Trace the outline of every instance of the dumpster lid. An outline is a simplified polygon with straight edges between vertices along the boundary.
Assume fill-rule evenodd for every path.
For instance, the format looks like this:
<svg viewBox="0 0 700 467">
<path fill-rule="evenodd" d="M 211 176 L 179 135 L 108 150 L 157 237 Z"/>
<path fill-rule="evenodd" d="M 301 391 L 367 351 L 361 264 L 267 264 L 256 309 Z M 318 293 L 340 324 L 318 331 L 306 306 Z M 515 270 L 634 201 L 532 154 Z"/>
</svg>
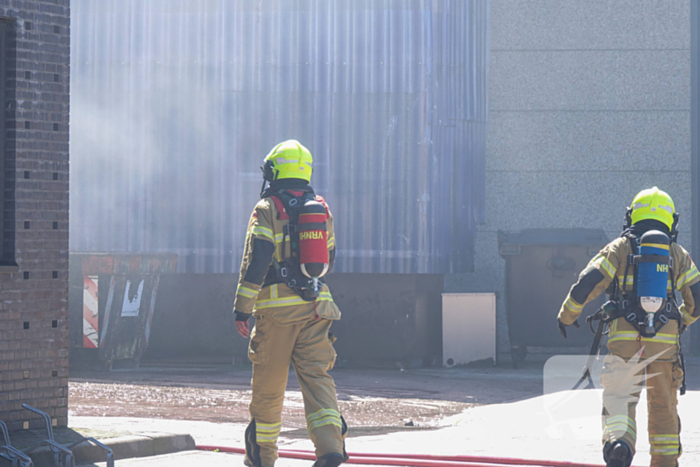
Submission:
<svg viewBox="0 0 700 467">
<path fill-rule="evenodd" d="M 603 245 L 608 243 L 607 237 L 602 229 L 558 229 L 525 229 L 519 232 L 512 232 L 498 231 L 499 252 L 502 256 L 507 255 L 518 254 L 520 245 L 587 245 L 591 246 L 596 245 Z"/>
</svg>

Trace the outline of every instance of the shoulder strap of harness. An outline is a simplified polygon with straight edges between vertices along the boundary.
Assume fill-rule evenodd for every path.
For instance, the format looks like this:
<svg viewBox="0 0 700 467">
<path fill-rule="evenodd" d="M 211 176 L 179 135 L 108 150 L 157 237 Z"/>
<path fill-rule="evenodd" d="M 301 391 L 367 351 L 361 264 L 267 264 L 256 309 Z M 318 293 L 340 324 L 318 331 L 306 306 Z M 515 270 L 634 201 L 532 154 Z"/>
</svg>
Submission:
<svg viewBox="0 0 700 467">
<path fill-rule="evenodd" d="M 289 219 L 289 217 L 284 206 L 284 205 L 279 197 L 275 195 L 271 195 L 271 197 L 275 205 L 277 213 L 277 219 L 280 220 L 285 220 Z"/>
<path fill-rule="evenodd" d="M 300 201 L 310 198 L 322 198 L 314 194 L 313 190 L 310 187 L 291 190 L 280 190 L 277 192 L 270 195 L 276 207 L 278 220 L 286 220 L 290 219 L 289 214 L 293 211 L 295 206 L 300 207 Z M 301 196 L 297 196 L 291 192 L 301 193 Z"/>
<path fill-rule="evenodd" d="M 637 255 L 639 251 L 639 246 L 637 237 L 633 235 L 629 232 L 623 232 L 621 237 L 626 238 L 630 244 L 632 255 Z M 627 286 L 630 263 L 629 259 L 625 266 L 625 271 L 620 289 L 623 295 L 626 295 L 628 291 Z M 633 287 L 632 292 L 636 293 L 636 282 L 633 281 Z"/>
</svg>

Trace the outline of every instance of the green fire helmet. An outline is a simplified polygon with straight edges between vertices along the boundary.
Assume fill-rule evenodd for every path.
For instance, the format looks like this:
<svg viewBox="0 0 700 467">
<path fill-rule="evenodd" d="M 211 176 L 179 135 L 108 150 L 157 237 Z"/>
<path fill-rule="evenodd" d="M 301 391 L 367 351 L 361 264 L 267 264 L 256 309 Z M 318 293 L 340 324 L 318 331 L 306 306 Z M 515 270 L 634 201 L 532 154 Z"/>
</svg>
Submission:
<svg viewBox="0 0 700 467">
<path fill-rule="evenodd" d="M 265 158 L 263 167 L 264 179 L 269 182 L 276 180 L 287 179 L 300 179 L 310 182 L 312 171 L 313 158 L 309 150 L 295 140 L 288 140 L 277 145 L 272 150 Z"/>
<path fill-rule="evenodd" d="M 630 207 L 631 211 L 631 223 L 634 224 L 640 221 L 650 219 L 659 221 L 666 225 L 671 230 L 673 230 L 674 222 L 675 206 L 671 197 L 665 192 L 660 190 L 656 187 L 644 190 L 638 193 L 633 200 Z"/>
</svg>

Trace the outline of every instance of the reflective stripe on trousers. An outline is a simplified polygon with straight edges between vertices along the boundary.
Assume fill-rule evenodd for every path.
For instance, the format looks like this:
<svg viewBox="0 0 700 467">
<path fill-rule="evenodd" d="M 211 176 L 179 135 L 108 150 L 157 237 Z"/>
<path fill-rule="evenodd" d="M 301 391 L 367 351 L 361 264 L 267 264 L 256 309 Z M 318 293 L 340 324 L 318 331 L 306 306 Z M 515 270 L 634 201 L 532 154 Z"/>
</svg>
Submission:
<svg viewBox="0 0 700 467">
<path fill-rule="evenodd" d="M 674 456 L 678 454 L 680 450 L 680 436 L 677 434 L 657 434 L 649 436 L 650 446 L 650 454 L 664 456 Z"/>
<path fill-rule="evenodd" d="M 281 422 L 272 424 L 263 423 L 256 420 L 256 441 L 259 443 L 276 443 L 278 437 L 281 429 Z"/>
<path fill-rule="evenodd" d="M 307 428 L 309 432 L 316 428 L 326 425 L 334 425 L 342 429 L 343 428 L 339 412 L 333 409 L 322 409 L 307 416 Z"/>
<path fill-rule="evenodd" d="M 615 415 L 613 416 L 604 417 L 604 429 L 603 438 L 606 440 L 616 440 L 624 438 L 627 434 L 627 438 L 632 440 L 632 443 L 636 443 L 636 421 L 627 415 Z"/>
</svg>

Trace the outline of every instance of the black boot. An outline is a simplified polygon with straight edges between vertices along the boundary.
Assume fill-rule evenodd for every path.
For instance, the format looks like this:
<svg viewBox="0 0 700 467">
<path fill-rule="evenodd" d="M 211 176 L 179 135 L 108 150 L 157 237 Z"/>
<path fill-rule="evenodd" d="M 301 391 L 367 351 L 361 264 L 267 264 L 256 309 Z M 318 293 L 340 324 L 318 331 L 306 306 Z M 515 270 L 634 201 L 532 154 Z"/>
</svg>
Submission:
<svg viewBox="0 0 700 467">
<path fill-rule="evenodd" d="M 632 455 L 631 450 L 625 441 L 617 441 L 611 444 L 607 442 L 604 448 L 604 459 L 606 462 L 606 467 L 630 467 L 632 460 Z"/>
<path fill-rule="evenodd" d="M 343 462 L 347 462 L 349 458 L 349 457 L 346 450 L 345 443 L 345 439 L 347 435 L 348 429 L 348 428 L 347 424 L 342 415 L 340 416 L 342 425 L 341 435 L 343 439 Z"/>
<path fill-rule="evenodd" d="M 329 453 L 317 459 L 313 465 L 313 467 L 337 467 L 341 464 L 346 460 L 342 454 L 336 453 Z"/>
<path fill-rule="evenodd" d="M 262 467 L 262 462 L 260 454 L 260 447 L 257 442 L 256 429 L 256 422 L 254 418 L 245 430 L 245 447 L 246 453 L 244 463 L 247 467 Z"/>
</svg>

